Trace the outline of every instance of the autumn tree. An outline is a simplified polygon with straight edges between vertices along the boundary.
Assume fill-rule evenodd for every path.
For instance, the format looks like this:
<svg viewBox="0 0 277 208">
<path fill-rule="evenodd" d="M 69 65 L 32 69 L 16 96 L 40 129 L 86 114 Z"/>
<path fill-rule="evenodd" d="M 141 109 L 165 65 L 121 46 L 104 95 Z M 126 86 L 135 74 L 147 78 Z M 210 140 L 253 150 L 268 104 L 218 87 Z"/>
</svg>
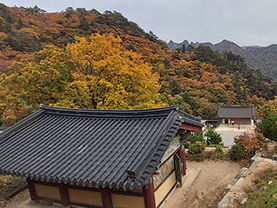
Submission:
<svg viewBox="0 0 277 208">
<path fill-rule="evenodd" d="M 83 30 L 88 31 L 90 28 L 90 26 L 86 18 L 85 17 L 85 16 L 81 17 L 80 16 L 80 21 L 79 28 Z"/>
<path fill-rule="evenodd" d="M 156 101 L 159 94 L 157 93 L 160 87 L 158 83 L 158 75 L 151 72 L 152 68 L 148 64 L 143 61 L 139 55 L 122 47 L 120 38 L 116 38 L 112 35 L 107 36 L 105 35 L 96 34 L 91 36 L 89 41 L 84 38 L 76 37 L 77 42 L 68 45 L 67 52 L 56 48 L 47 48 L 34 55 L 34 61 L 27 61 L 17 62 L 12 65 L 9 72 L 1 74 L 0 79 L 0 112 L 4 123 L 10 125 L 26 116 L 38 108 L 40 103 L 64 107 L 90 108 L 99 109 L 131 109 L 156 107 Z"/>
<path fill-rule="evenodd" d="M 265 137 L 271 140 L 276 141 L 277 141 L 277 114 L 273 113 L 270 113 L 263 121 L 263 122 L 259 124 L 259 128 L 260 127 L 262 132 Z"/>
<path fill-rule="evenodd" d="M 73 74 L 75 80 L 70 84 L 71 94 L 72 92 L 71 100 L 67 100 L 67 104 L 63 102 L 66 106 L 73 104 L 78 107 L 100 109 L 98 108 L 111 109 L 124 109 L 147 108 L 154 107 L 160 86 L 158 84 L 158 75 L 151 72 L 152 68 L 142 60 L 141 56 L 131 51 L 124 49 L 121 44 L 121 39 L 112 35 L 105 35 L 95 34 L 90 36 L 89 41 L 85 38 L 76 37 L 76 42 L 67 46 L 67 51 L 71 56 L 76 68 Z"/>
<path fill-rule="evenodd" d="M 52 90 L 51 96 L 41 95 L 38 91 L 36 97 L 40 97 L 37 102 L 31 101 L 21 101 L 29 107 L 38 105 L 26 103 L 42 103 L 61 106 L 89 108 L 139 108 L 145 106 L 155 106 L 155 103 L 165 103 L 169 105 L 179 104 L 180 109 L 204 119 L 217 119 L 218 105 L 225 105 L 228 101 L 232 101 L 233 105 L 254 105 L 264 119 L 270 112 L 276 113 L 276 101 L 268 102 L 273 99 L 277 92 L 277 85 L 268 77 L 262 74 L 260 70 L 250 69 L 244 58 L 231 52 L 218 53 L 206 46 L 195 47 L 190 45 L 179 50 L 169 50 L 164 42 L 159 39 L 153 32 L 147 33 L 135 23 L 130 21 L 118 12 L 107 11 L 102 14 L 94 9 L 88 11 L 82 7 L 74 10 L 71 6 L 63 12 L 47 13 L 36 6 L 32 8 L 14 7 L 10 8 L 0 3 L 0 72 L 7 72 L 9 67 L 16 61 L 21 61 L 18 65 L 21 69 L 34 68 L 39 68 L 41 63 L 37 62 L 26 62 L 22 61 L 27 56 L 32 56 L 37 52 L 50 45 L 61 48 L 63 52 L 69 56 L 70 64 L 63 62 L 70 72 L 72 80 L 64 85 L 63 90 L 59 92 L 59 99 L 56 99 L 55 90 Z M 121 66 L 132 66 L 144 68 L 147 73 L 145 80 L 149 76 L 150 84 L 156 75 L 148 72 L 152 70 L 160 75 L 158 82 L 161 86 L 159 98 L 156 99 L 158 92 L 154 93 L 158 85 L 153 80 L 153 90 L 149 93 L 134 88 L 135 83 L 140 87 L 140 81 L 134 81 L 134 76 L 128 79 L 134 84 L 124 88 L 128 76 Z M 112 33 L 114 37 L 120 37 L 119 43 L 114 42 L 106 44 L 112 40 L 106 36 L 106 41 L 96 46 L 95 40 L 91 41 L 90 34 L 98 32 L 103 35 Z M 83 42 L 89 45 L 78 49 L 80 59 L 76 55 L 73 61 L 73 44 L 79 45 Z M 91 63 L 92 73 L 88 73 L 88 79 L 80 70 L 86 63 Z M 8 85 L 7 79 L 11 79 L 11 73 L 1 75 L 1 80 L 5 80 L 3 84 Z M 107 54 L 103 56 L 101 69 L 99 60 L 95 60 L 89 56 L 98 57 L 98 54 Z M 74 39 L 76 35 L 85 37 L 87 42 Z M 15 74 L 16 79 L 26 76 L 30 73 L 24 70 L 24 76 Z M 22 115 L 21 111 L 10 111 L 12 115 Z M 115 84 L 119 73 L 123 73 L 122 79 Z M 21 106 L 15 103 L 9 97 L 10 106 Z M 13 80 L 9 90 L 4 89 L 0 94 L 9 93 Z M 42 62 L 50 57 L 50 53 L 40 60 Z M 106 83 L 107 77 L 113 77 L 111 82 Z M 45 73 L 40 73 L 38 77 L 44 79 Z M 52 55 L 53 63 L 59 62 L 58 55 L 56 61 Z M 22 94 L 17 91 L 14 98 Z M 109 55 L 113 51 L 120 54 Z M 90 45 L 96 48 L 90 51 Z M 132 70 L 127 69 L 128 73 L 132 73 Z M 53 87 L 53 84 L 43 86 Z M 9 114 L 5 109 L 5 116 Z M 8 105 L 5 101 L 2 105 Z M 118 83 L 122 84 L 120 89 Z M 109 49 L 104 45 L 109 45 Z M 95 77 L 100 77 L 98 81 Z M 23 107 L 18 109 L 28 109 Z M 57 69 L 49 65 L 53 69 Z"/>
<path fill-rule="evenodd" d="M 277 112 L 277 95 L 276 97 L 275 95 L 274 100 L 270 100 L 263 105 L 262 104 L 259 108 L 259 112 L 260 116 L 264 119 L 271 114 L 276 114 Z"/>
<path fill-rule="evenodd" d="M 195 56 L 196 54 L 197 59 L 203 62 L 209 63 L 213 63 L 213 62 L 216 57 L 216 53 L 208 46 L 200 45 L 194 50 Z"/>
<path fill-rule="evenodd" d="M 33 62 L 27 61 L 17 62 L 12 65 L 9 72 L 0 75 L 0 112 L 2 116 L 2 121 L 7 125 L 13 124 L 31 113 L 39 107 L 39 104 L 50 104 L 54 105 L 62 100 L 68 98 L 63 96 L 67 90 L 69 82 L 73 81 L 73 77 L 71 74 L 73 64 L 70 58 L 70 56 L 59 49 L 53 48 L 47 48 L 35 55 L 35 61 Z"/>
<path fill-rule="evenodd" d="M 244 152 L 244 157 L 246 158 L 250 158 L 254 155 L 256 150 L 265 149 L 267 148 L 266 138 L 262 134 L 255 131 L 256 132 L 248 133 L 245 132 L 241 135 L 236 136 L 235 141 L 236 144 L 241 145 Z"/>
</svg>

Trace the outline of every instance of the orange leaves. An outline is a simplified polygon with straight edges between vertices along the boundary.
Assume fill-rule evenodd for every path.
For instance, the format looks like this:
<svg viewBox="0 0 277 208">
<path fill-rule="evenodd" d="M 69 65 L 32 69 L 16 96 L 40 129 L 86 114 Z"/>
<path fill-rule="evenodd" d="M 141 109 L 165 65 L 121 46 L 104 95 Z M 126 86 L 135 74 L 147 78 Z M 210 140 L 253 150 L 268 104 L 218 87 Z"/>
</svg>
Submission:
<svg viewBox="0 0 277 208">
<path fill-rule="evenodd" d="M 236 143 L 241 145 L 244 149 L 245 152 L 247 156 L 252 156 L 255 151 L 263 148 L 267 148 L 266 139 L 262 134 L 255 131 L 256 132 L 248 133 L 244 132 L 242 135 L 236 136 Z"/>
<path fill-rule="evenodd" d="M 266 102 L 265 103 L 263 99 L 261 102 L 261 99 L 256 96 L 254 96 L 252 97 L 253 101 L 255 101 L 260 104 L 264 104 L 262 105 L 260 105 L 259 109 L 259 113 L 262 118 L 265 119 L 265 117 L 271 114 L 271 113 L 276 114 L 277 112 L 277 96 L 274 97 L 274 100 L 270 100 Z"/>
</svg>

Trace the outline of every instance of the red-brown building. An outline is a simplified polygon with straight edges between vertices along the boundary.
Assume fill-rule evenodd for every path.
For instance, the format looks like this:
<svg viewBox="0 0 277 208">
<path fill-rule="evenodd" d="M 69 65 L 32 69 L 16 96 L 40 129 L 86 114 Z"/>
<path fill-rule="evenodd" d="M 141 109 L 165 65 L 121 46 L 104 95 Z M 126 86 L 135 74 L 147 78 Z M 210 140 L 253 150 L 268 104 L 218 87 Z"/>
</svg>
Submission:
<svg viewBox="0 0 277 208">
<path fill-rule="evenodd" d="M 189 131 L 200 131 L 202 127 L 200 119 L 181 111 L 175 106 L 161 108 L 141 110 L 96 110 L 74 109 L 51 107 L 42 105 L 40 110 L 9 128 L 0 134 L 0 174 L 10 174 L 22 177 L 26 177 L 28 184 L 31 199 L 46 199 L 65 205 L 77 205 L 83 207 L 103 207 L 107 208 L 116 207 L 149 208 L 160 207 L 171 192 L 175 189 L 178 182 L 182 185 L 182 177 L 185 173 L 186 169 L 184 148 L 180 144 L 179 129 Z"/>
<path fill-rule="evenodd" d="M 255 114 L 255 110 L 254 106 L 220 106 L 218 112 L 218 116 L 220 120 L 220 124 L 227 125 L 253 125 L 253 121 Z"/>
</svg>

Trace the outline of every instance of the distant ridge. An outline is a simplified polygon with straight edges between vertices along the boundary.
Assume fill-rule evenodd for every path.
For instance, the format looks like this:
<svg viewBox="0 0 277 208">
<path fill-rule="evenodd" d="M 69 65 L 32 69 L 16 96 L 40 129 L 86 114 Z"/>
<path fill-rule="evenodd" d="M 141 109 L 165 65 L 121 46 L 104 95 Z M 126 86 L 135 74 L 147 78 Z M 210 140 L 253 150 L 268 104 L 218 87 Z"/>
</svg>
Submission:
<svg viewBox="0 0 277 208">
<path fill-rule="evenodd" d="M 247 48 L 262 48 L 262 46 L 258 46 L 257 45 L 253 46 L 241 46 L 241 48 L 245 50 Z"/>
<path fill-rule="evenodd" d="M 252 47 L 250 46 L 244 46 L 244 48 L 243 48 L 232 42 L 225 39 L 219 43 L 215 44 L 213 44 L 209 42 L 201 43 L 197 42 L 193 43 L 192 41 L 190 44 L 188 40 L 185 40 L 181 43 L 176 43 L 171 40 L 168 44 L 168 47 L 173 50 L 179 48 L 181 48 L 184 43 L 186 47 L 189 45 L 191 45 L 195 47 L 198 47 L 199 45 L 203 45 L 211 47 L 214 50 L 218 50 L 219 52 L 228 51 L 237 52 L 241 52 L 248 47 Z M 260 47 L 258 46 L 252 46 L 255 47 Z"/>
<path fill-rule="evenodd" d="M 191 42 L 190 45 L 197 47 L 200 45 L 203 45 L 211 47 L 214 51 L 218 51 L 221 53 L 225 51 L 230 51 L 243 57 L 246 59 L 247 63 L 250 67 L 255 69 L 259 69 L 265 74 L 277 81 L 277 44 L 273 44 L 266 47 L 258 46 L 257 45 L 253 46 L 242 46 L 242 47 L 231 41 L 225 39 L 219 43 L 215 44 L 209 43 L 211 42 L 205 43 L 201 43 L 197 42 L 195 43 Z M 181 48 L 184 43 L 187 47 L 189 45 L 189 41 L 185 40 L 181 43 L 176 43 L 171 40 L 168 44 L 168 47 L 173 50 L 179 48 Z"/>
</svg>

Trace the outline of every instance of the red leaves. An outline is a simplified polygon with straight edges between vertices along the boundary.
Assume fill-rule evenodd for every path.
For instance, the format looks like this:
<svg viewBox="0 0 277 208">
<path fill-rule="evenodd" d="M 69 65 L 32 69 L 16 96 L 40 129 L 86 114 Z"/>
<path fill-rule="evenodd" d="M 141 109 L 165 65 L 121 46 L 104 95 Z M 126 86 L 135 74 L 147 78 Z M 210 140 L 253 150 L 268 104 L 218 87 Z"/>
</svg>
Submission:
<svg viewBox="0 0 277 208">
<path fill-rule="evenodd" d="M 265 148 L 267 148 L 266 139 L 263 135 L 264 134 L 259 133 L 256 131 L 254 132 L 248 133 L 244 132 L 242 135 L 236 136 L 236 143 L 241 145 L 244 149 L 246 156 L 252 156 L 255 152 L 255 150 L 259 150 Z"/>
</svg>

